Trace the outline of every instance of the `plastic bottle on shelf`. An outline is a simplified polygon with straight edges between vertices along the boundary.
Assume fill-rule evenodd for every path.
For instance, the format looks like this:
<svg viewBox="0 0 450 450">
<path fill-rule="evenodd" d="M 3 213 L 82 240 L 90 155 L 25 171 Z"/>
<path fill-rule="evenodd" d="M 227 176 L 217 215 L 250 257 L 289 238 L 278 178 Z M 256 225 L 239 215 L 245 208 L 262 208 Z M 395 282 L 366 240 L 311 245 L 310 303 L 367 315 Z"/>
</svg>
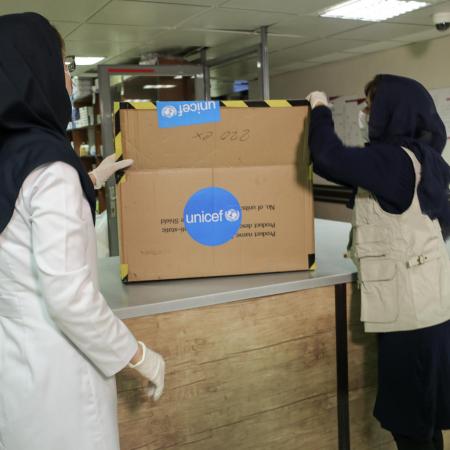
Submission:
<svg viewBox="0 0 450 450">
<path fill-rule="evenodd" d="M 89 145 L 84 143 L 80 145 L 80 157 L 85 157 L 89 156 Z"/>
</svg>

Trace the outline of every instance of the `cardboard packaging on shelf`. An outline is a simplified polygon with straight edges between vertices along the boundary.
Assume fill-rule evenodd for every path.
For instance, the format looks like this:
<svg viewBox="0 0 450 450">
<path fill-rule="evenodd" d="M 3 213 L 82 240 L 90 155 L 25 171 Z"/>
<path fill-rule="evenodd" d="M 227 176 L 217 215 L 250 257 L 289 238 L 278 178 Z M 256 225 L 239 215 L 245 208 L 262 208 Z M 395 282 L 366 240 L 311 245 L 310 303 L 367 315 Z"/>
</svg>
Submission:
<svg viewBox="0 0 450 450">
<path fill-rule="evenodd" d="M 135 162 L 131 169 L 117 177 L 121 270 L 122 279 L 127 282 L 307 270 L 315 267 L 311 166 L 307 144 L 308 102 L 279 100 L 263 102 L 229 101 L 220 104 L 220 121 L 169 128 L 158 127 L 158 113 L 153 103 L 123 103 L 116 105 L 115 130 L 116 153 L 118 157 L 132 158 Z"/>
</svg>

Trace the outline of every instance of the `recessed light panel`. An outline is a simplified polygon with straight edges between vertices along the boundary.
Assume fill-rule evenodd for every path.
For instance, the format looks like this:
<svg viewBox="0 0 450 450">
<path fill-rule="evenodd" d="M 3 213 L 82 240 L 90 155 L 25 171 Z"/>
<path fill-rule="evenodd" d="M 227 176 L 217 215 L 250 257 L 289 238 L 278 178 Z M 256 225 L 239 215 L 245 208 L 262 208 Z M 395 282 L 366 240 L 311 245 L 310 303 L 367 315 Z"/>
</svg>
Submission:
<svg viewBox="0 0 450 450">
<path fill-rule="evenodd" d="M 346 19 L 368 21 L 376 22 L 386 20 L 430 5 L 429 3 L 421 1 L 386 0 L 350 0 L 330 8 L 322 13 L 321 17 Z"/>
<path fill-rule="evenodd" d="M 94 65 L 103 60 L 105 58 L 103 57 L 82 57 L 76 56 L 75 58 L 75 62 L 77 66 L 85 66 Z"/>
</svg>

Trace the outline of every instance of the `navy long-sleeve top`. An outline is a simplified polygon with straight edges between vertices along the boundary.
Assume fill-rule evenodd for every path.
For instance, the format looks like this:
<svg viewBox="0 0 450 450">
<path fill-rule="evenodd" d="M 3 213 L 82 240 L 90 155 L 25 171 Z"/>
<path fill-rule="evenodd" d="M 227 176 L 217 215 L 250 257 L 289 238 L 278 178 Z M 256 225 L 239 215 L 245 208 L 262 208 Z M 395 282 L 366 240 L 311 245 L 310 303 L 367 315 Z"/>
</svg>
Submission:
<svg viewBox="0 0 450 450">
<path fill-rule="evenodd" d="M 415 178 L 414 168 L 411 159 L 400 146 L 378 143 L 370 144 L 365 147 L 353 147 L 345 146 L 335 132 L 331 111 L 327 106 L 318 106 L 312 110 L 310 122 L 309 141 L 314 170 L 317 174 L 330 181 L 355 188 L 362 188 L 372 193 L 377 199 L 383 209 L 389 213 L 400 214 L 404 212 L 409 208 L 414 194 Z"/>
</svg>

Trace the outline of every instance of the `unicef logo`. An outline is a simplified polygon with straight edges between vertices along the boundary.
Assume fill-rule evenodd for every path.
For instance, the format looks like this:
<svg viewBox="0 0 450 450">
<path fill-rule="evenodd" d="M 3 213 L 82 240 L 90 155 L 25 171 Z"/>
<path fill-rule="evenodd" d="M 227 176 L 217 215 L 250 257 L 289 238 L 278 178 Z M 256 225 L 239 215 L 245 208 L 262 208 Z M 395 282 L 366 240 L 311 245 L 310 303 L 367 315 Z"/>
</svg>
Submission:
<svg viewBox="0 0 450 450">
<path fill-rule="evenodd" d="M 163 107 L 161 111 L 161 115 L 166 118 L 170 119 L 178 115 L 177 111 L 176 107 L 175 107 L 171 105 L 166 105 L 168 106 Z"/>
<path fill-rule="evenodd" d="M 184 213 L 184 223 L 186 230 L 191 238 L 202 245 L 209 246 L 216 246 L 225 244 L 234 238 L 238 232 L 240 228 L 242 220 L 242 211 L 238 200 L 228 191 L 224 189 L 216 187 L 209 187 L 201 190 L 192 195 L 185 206 Z"/>
<path fill-rule="evenodd" d="M 235 222 L 239 220 L 241 215 L 241 214 L 238 210 L 232 209 L 229 210 L 225 212 L 225 219 L 230 222 Z"/>
</svg>

